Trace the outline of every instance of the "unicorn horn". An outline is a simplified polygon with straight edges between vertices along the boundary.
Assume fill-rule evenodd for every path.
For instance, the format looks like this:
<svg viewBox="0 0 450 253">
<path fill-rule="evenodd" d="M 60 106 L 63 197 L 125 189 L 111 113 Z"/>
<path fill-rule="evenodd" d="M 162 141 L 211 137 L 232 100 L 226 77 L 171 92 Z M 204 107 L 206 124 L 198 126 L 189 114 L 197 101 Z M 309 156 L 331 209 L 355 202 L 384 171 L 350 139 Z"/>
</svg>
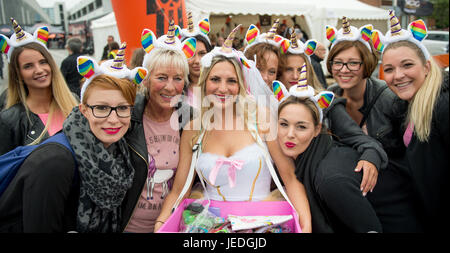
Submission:
<svg viewBox="0 0 450 253">
<path fill-rule="evenodd" d="M 346 17 L 344 16 L 342 19 L 343 34 L 346 35 L 350 35 L 351 33 L 351 31 L 349 23 Z"/>
<path fill-rule="evenodd" d="M 187 16 L 188 20 L 188 31 L 189 33 L 193 33 L 194 32 L 194 28 L 192 16 L 192 12 L 188 12 Z"/>
<path fill-rule="evenodd" d="M 400 23 L 398 19 L 395 15 L 395 12 L 393 10 L 389 10 L 390 20 L 390 26 L 391 36 L 401 35 L 400 34 L 400 33 L 402 29 Z"/>
<path fill-rule="evenodd" d="M 238 29 L 240 28 L 241 24 L 240 24 L 232 30 L 223 44 L 222 49 L 223 52 L 227 53 L 231 53 L 232 51 L 232 44 Z"/>
<path fill-rule="evenodd" d="M 297 91 L 306 90 L 308 89 L 307 80 L 307 72 L 306 63 L 304 63 L 301 68 L 300 75 L 300 76 L 297 87 Z"/>
<path fill-rule="evenodd" d="M 267 34 L 266 38 L 270 39 L 274 39 L 275 36 L 278 28 L 279 23 L 279 19 L 277 19 L 274 24 L 273 24 L 271 28 L 267 33 Z"/>
<path fill-rule="evenodd" d="M 11 18 L 12 25 L 15 31 L 16 35 L 16 40 L 19 41 L 23 39 L 25 35 L 24 31 L 23 30 L 19 24 L 17 23 L 15 19 L 11 17 L 10 20 Z"/>
<path fill-rule="evenodd" d="M 126 46 L 126 42 L 123 42 L 114 60 L 112 65 L 111 66 L 112 69 L 117 70 L 121 70 L 123 67 L 125 51 Z"/>
<path fill-rule="evenodd" d="M 293 49 L 298 48 L 297 37 L 297 35 L 296 35 L 294 27 L 292 27 L 291 40 L 291 46 Z"/>
<path fill-rule="evenodd" d="M 169 25 L 168 31 L 167 33 L 167 37 L 165 41 L 166 44 L 171 44 L 175 43 L 175 29 L 176 29 L 175 25 L 174 20 L 170 20 Z"/>
</svg>

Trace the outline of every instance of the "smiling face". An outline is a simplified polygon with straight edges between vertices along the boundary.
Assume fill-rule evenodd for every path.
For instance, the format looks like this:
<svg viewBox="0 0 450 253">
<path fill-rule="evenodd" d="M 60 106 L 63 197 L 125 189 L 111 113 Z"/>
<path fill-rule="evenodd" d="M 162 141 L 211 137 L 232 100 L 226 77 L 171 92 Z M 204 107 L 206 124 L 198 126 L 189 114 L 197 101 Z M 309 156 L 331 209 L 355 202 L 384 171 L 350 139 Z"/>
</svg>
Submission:
<svg viewBox="0 0 450 253">
<path fill-rule="evenodd" d="M 315 125 L 311 111 L 304 104 L 292 103 L 283 107 L 279 113 L 278 128 L 278 137 L 277 139 L 282 150 L 285 155 L 295 159 L 308 148 L 313 138 L 320 134 L 321 124 Z"/>
<path fill-rule="evenodd" d="M 358 70 L 349 70 L 348 65 L 344 66 L 339 70 L 335 70 L 333 66 L 331 67 L 332 71 L 333 78 L 337 81 L 338 85 L 343 89 L 349 89 L 353 88 L 358 85 L 363 83 L 364 77 L 364 62 Z M 354 64 L 363 62 L 361 58 L 360 54 L 356 47 L 351 47 L 342 51 L 333 58 L 333 62 L 345 63 L 349 64 L 350 62 Z"/>
<path fill-rule="evenodd" d="M 130 104 L 123 95 L 121 91 L 116 89 L 112 90 L 96 86 L 89 89 L 91 89 L 89 97 L 86 98 L 86 103 L 79 106 L 81 112 L 87 119 L 92 133 L 103 143 L 106 148 L 118 141 L 123 137 L 129 128 L 131 116 L 129 117 L 118 117 L 117 112 L 113 110 L 107 118 L 98 118 L 94 116 L 92 109 L 86 105 L 95 106 L 97 105 L 114 107 L 121 106 L 129 106 Z"/>
<path fill-rule="evenodd" d="M 189 74 L 190 76 L 194 76 L 196 80 L 200 76 L 201 64 L 201 59 L 207 52 L 206 47 L 204 43 L 198 40 L 197 39 L 196 50 L 194 56 L 193 56 L 188 60 L 189 68 Z"/>
<path fill-rule="evenodd" d="M 214 102 L 214 106 L 219 107 L 223 109 L 234 104 L 235 99 L 239 92 L 239 83 L 237 74 L 233 64 L 227 61 L 222 61 L 215 64 L 212 68 L 206 80 L 205 95 L 209 97 L 210 101 Z"/>
<path fill-rule="evenodd" d="M 386 50 L 383 54 L 382 64 L 384 72 L 384 78 L 390 89 L 402 100 L 411 101 L 424 82 L 430 70 L 431 66 L 429 61 L 424 63 L 419 57 L 413 49 L 405 46 L 402 46 L 397 48 Z"/>
<path fill-rule="evenodd" d="M 305 62 L 305 60 L 299 55 L 288 55 L 286 59 L 286 65 L 285 65 L 283 73 L 281 73 L 280 80 L 286 87 L 288 91 L 290 87 L 297 84 L 299 80 L 300 76 L 301 68 Z"/>
<path fill-rule="evenodd" d="M 29 90 L 36 89 L 50 89 L 52 81 L 52 71 L 49 63 L 42 54 L 38 51 L 31 49 L 24 49 L 18 57 L 18 62 L 20 74 L 25 84 Z"/>
<path fill-rule="evenodd" d="M 182 93 L 184 85 L 184 73 L 181 69 L 170 66 L 160 66 L 154 68 L 154 70 L 150 73 L 149 78 L 145 80 L 145 85 L 149 90 L 149 97 L 150 95 L 149 103 L 153 110 L 159 110 L 167 112 L 173 110 L 173 106 L 171 106 L 171 100 L 175 98 Z"/>
</svg>

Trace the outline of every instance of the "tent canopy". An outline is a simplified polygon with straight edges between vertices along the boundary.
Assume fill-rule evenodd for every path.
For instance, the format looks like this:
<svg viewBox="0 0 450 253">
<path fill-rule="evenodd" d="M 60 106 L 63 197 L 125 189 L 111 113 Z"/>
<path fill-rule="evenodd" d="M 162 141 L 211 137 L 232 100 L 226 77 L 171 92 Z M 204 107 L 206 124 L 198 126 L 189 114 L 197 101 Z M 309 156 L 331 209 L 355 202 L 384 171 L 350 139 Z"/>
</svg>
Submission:
<svg viewBox="0 0 450 253">
<path fill-rule="evenodd" d="M 91 27 L 93 36 L 94 48 L 94 58 L 98 61 L 100 61 L 103 51 L 104 46 L 107 44 L 107 37 L 110 35 L 114 36 L 115 41 L 117 41 L 120 45 L 120 38 L 118 30 L 115 16 L 114 11 L 102 17 L 91 21 Z"/>
<path fill-rule="evenodd" d="M 386 27 L 375 27 L 383 32 L 387 27 L 387 22 L 389 18 L 388 12 L 383 9 L 371 6 L 356 0 L 317 0 L 313 1 L 309 0 L 248 0 L 244 1 L 240 0 L 217 0 L 213 1 L 205 0 L 186 0 L 186 9 L 193 12 L 194 24 L 203 18 L 215 15 L 262 15 L 285 16 L 303 16 L 311 36 L 321 42 L 326 42 L 325 29 L 325 25 L 330 25 L 340 27 L 337 23 L 339 19 L 345 16 L 350 20 L 381 21 L 386 21 Z"/>
</svg>

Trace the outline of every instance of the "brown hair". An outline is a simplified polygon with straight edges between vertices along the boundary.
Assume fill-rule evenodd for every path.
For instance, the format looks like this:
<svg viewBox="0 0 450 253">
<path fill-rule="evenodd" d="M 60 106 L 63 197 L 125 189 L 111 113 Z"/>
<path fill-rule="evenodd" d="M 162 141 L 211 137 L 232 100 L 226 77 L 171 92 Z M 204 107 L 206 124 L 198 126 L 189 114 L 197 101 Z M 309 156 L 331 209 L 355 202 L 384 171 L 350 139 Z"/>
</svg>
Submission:
<svg viewBox="0 0 450 253">
<path fill-rule="evenodd" d="M 372 53 L 361 41 L 342 41 L 333 46 L 328 55 L 327 61 L 326 63 L 328 72 L 331 74 L 333 73 L 331 63 L 336 56 L 343 51 L 353 47 L 355 47 L 359 53 L 361 59 L 363 63 L 363 78 L 367 78 L 371 76 L 373 72 L 376 68 L 378 64 L 378 58 L 376 52 L 373 47 L 371 43 L 370 44 L 372 49 Z"/>
<path fill-rule="evenodd" d="M 262 68 L 266 68 L 267 64 L 266 60 L 264 59 L 264 55 L 268 52 L 272 52 L 276 54 L 278 60 L 279 58 L 280 60 L 280 53 L 278 49 L 274 46 L 270 44 L 266 43 L 261 43 L 259 44 L 258 44 L 248 48 L 244 54 L 246 58 L 250 60 L 254 60 L 254 56 L 256 55 L 257 61 L 256 61 L 258 66 Z"/>
<path fill-rule="evenodd" d="M 117 90 L 121 91 L 124 97 L 130 105 L 134 105 L 137 90 L 137 86 L 131 81 L 125 78 L 122 79 L 103 74 L 102 74 L 95 77 L 89 84 L 84 94 L 82 103 L 86 105 L 88 97 L 91 95 L 91 91 L 93 87 L 99 87 L 105 89 L 113 90 Z"/>
<path fill-rule="evenodd" d="M 280 113 L 287 105 L 294 104 L 304 105 L 310 112 L 313 119 L 314 126 L 315 126 L 319 125 L 320 121 L 320 115 L 318 110 L 316 106 L 313 101 L 309 98 L 307 97 L 303 97 L 289 96 L 289 97 L 279 104 L 278 111 L 278 115 L 279 117 Z"/>
</svg>

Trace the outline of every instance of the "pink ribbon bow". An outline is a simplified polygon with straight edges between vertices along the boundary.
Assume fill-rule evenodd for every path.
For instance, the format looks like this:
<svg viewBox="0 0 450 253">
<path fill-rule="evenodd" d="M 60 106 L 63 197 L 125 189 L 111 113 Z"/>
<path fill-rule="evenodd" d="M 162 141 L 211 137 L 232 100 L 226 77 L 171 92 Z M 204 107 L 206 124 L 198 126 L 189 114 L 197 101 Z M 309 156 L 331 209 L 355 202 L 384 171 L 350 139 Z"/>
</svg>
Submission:
<svg viewBox="0 0 450 253">
<path fill-rule="evenodd" d="M 209 176 L 209 180 L 214 186 L 219 171 L 223 164 L 224 165 L 229 165 L 228 172 L 229 185 L 231 189 L 235 186 L 236 182 L 236 169 L 241 170 L 244 163 L 244 161 L 238 160 L 231 160 L 223 158 L 220 158 L 216 160 L 216 164 L 214 168 L 212 170 Z"/>
</svg>

